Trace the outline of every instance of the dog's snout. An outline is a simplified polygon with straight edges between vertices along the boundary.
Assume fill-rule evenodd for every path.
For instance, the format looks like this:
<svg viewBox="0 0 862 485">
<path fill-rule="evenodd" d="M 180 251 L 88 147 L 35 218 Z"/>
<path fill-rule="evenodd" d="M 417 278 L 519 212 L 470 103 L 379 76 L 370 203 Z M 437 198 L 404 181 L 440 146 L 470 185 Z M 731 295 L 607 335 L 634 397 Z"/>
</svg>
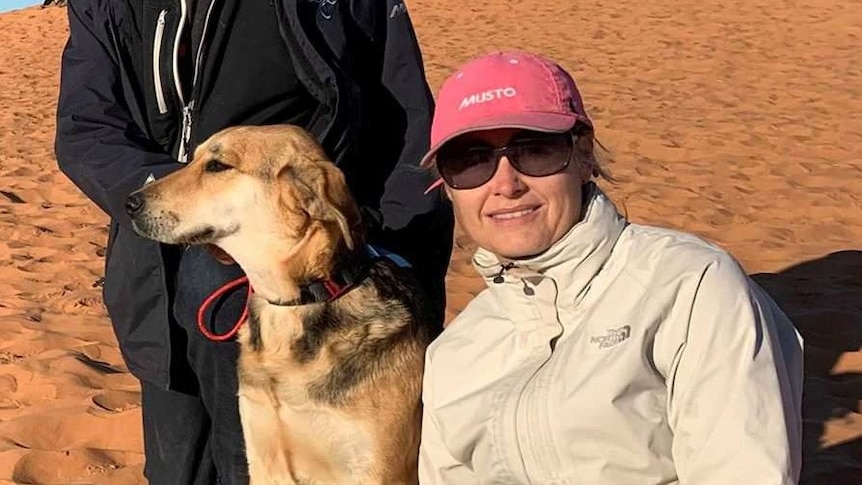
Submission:
<svg viewBox="0 0 862 485">
<path fill-rule="evenodd" d="M 127 197 L 125 204 L 125 208 L 128 215 L 133 217 L 141 213 L 145 205 L 145 199 L 142 194 L 138 193 L 133 193 Z"/>
</svg>

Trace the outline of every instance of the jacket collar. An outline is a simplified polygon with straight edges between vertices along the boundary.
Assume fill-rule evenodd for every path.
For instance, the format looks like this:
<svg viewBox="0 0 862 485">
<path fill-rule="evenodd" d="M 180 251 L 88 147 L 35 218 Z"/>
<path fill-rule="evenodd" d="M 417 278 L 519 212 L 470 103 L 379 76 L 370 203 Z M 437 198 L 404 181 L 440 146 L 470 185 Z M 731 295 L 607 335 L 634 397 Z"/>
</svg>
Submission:
<svg viewBox="0 0 862 485">
<path fill-rule="evenodd" d="M 601 269 L 609 257 L 618 238 L 628 223 L 598 186 L 591 182 L 584 187 L 587 192 L 583 219 L 545 252 L 531 258 L 512 261 L 502 260 L 489 251 L 481 248 L 474 254 L 473 265 L 491 288 L 505 282 L 525 282 L 546 277 L 554 279 L 562 292 L 576 297 L 581 295 Z"/>
</svg>

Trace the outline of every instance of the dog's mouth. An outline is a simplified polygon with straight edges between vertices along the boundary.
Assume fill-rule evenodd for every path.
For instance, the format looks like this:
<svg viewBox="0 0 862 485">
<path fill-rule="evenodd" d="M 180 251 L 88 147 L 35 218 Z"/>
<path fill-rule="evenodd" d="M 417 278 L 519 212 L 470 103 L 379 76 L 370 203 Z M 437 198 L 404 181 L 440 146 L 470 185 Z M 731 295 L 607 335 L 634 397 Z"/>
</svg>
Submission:
<svg viewBox="0 0 862 485">
<path fill-rule="evenodd" d="M 210 226 L 205 226 L 200 228 L 196 228 L 179 236 L 176 241 L 177 244 L 198 245 L 213 243 L 235 232 L 235 229 L 220 229 Z"/>
<path fill-rule="evenodd" d="M 196 245 L 211 244 L 236 232 L 239 227 L 218 228 L 210 225 L 198 226 L 182 232 L 177 231 L 176 228 L 171 229 L 164 224 L 160 224 L 151 220 L 132 219 L 133 230 L 141 236 L 167 244 Z"/>
</svg>

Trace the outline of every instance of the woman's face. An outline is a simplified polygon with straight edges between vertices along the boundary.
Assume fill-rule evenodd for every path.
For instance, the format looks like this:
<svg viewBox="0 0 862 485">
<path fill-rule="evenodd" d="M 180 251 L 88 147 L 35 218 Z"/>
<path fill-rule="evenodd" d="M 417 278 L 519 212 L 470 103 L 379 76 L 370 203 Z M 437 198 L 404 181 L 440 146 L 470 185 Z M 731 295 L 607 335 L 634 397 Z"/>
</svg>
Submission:
<svg viewBox="0 0 862 485">
<path fill-rule="evenodd" d="M 464 231 L 480 246 L 503 258 L 512 259 L 524 258 L 542 253 L 563 236 L 579 219 L 582 207 L 582 187 L 591 177 L 591 167 L 574 159 L 561 172 L 539 177 L 527 176 L 517 171 L 506 156 L 501 156 L 496 170 L 490 180 L 478 187 L 466 189 L 456 189 L 447 184 L 446 191 L 452 202 L 457 219 Z M 472 147 L 504 147 L 515 139 L 529 138 L 530 132 L 516 129 L 496 129 L 468 133 L 448 143 L 455 143 L 459 150 L 468 150 Z"/>
</svg>

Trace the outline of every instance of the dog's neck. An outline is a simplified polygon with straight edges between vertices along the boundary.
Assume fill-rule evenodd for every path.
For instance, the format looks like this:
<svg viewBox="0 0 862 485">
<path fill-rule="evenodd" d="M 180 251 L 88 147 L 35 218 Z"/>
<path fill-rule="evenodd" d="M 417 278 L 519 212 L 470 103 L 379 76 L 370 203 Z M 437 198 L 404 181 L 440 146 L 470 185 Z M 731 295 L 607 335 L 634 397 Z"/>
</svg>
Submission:
<svg viewBox="0 0 862 485">
<path fill-rule="evenodd" d="M 281 299 L 277 300 L 267 299 L 269 305 L 285 307 L 296 307 L 311 304 L 331 302 L 346 294 L 361 283 L 369 274 L 371 258 L 367 251 L 345 251 L 336 260 L 333 269 L 325 276 L 301 281 L 299 285 L 299 296 L 288 300 Z"/>
<path fill-rule="evenodd" d="M 261 247 L 253 258 L 236 259 L 245 272 L 256 295 L 273 304 L 288 306 L 321 299 L 320 283 L 331 280 L 338 286 L 342 286 L 345 279 L 350 280 L 357 264 L 361 262 L 364 245 L 359 246 L 360 250 L 351 251 L 340 238 L 334 245 L 332 235 L 325 230 L 311 230 L 301 240 L 289 245 L 285 244 L 271 250 Z M 274 260 L 269 256 L 278 255 Z M 291 247 L 286 252 L 283 247 Z M 262 254 L 268 257 L 261 258 Z"/>
</svg>

